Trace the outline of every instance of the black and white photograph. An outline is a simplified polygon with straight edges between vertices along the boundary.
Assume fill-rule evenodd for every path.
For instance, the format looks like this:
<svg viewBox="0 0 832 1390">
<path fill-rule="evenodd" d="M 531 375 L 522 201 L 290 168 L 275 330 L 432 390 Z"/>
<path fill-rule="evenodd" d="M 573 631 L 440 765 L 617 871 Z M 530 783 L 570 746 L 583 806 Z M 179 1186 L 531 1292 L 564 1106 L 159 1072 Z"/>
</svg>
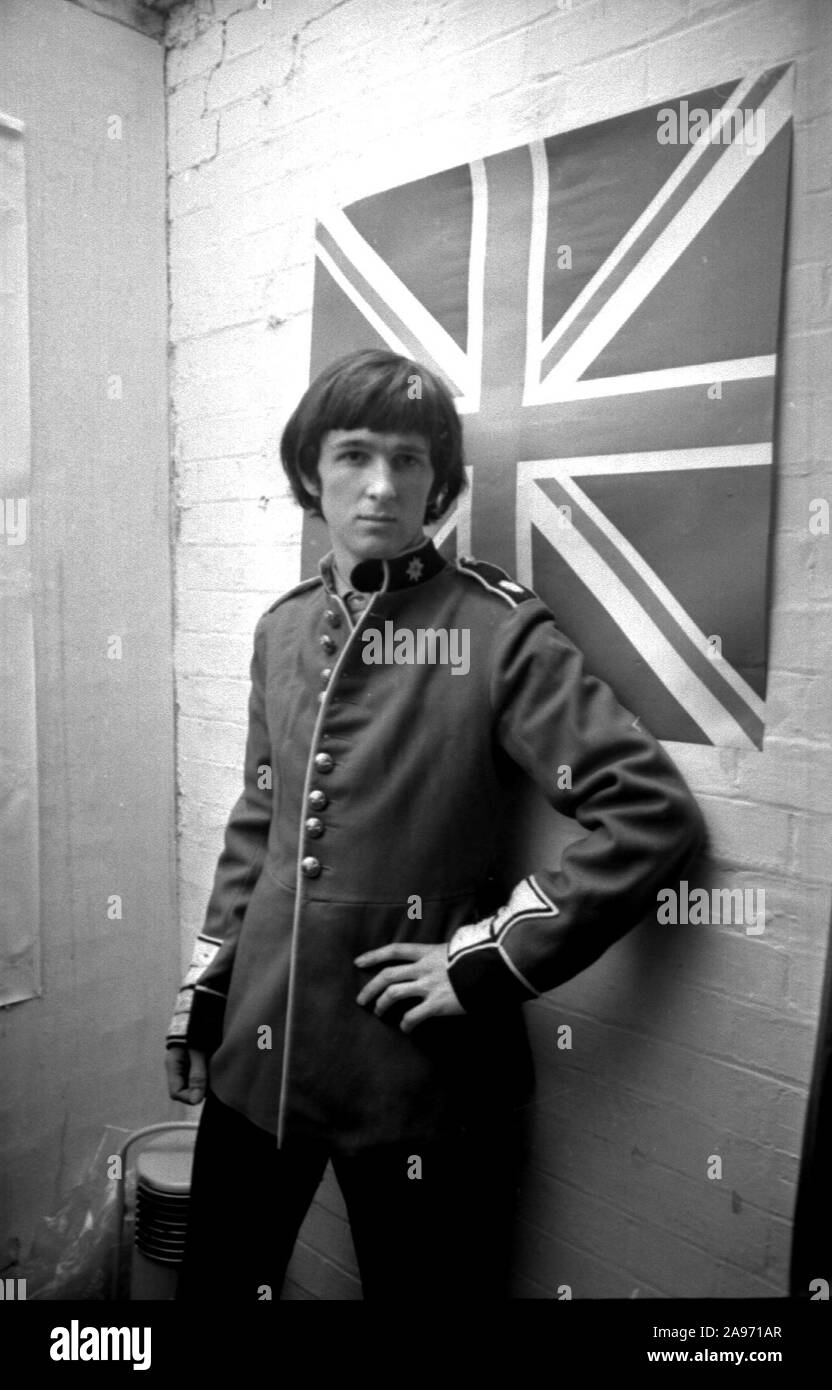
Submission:
<svg viewBox="0 0 832 1390">
<path fill-rule="evenodd" d="M 793 1377 L 826 1336 L 832 1267 L 832 964 L 832 0 L 0 0 L 0 1321 L 9 1346 L 47 1377 L 107 1362 L 120 1371 L 240 1370 L 292 1328 L 324 1340 L 329 1318 L 284 1303 L 369 1303 L 338 1326 L 442 1328 L 459 1355 L 468 1319 L 512 1345 L 521 1316 L 578 1371 L 770 1363 Z"/>
</svg>

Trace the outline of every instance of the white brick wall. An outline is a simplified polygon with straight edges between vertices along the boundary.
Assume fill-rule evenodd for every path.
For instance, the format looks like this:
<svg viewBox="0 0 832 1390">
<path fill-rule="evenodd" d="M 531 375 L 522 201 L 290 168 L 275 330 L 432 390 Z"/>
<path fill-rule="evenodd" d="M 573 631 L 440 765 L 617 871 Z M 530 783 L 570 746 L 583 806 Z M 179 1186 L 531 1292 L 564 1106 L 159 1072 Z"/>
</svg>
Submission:
<svg viewBox="0 0 832 1390">
<path fill-rule="evenodd" d="M 202 919 L 225 818 L 239 787 L 251 630 L 260 611 L 299 575 L 300 516 L 288 497 L 277 454 L 281 426 L 307 381 L 314 212 L 502 148 L 791 59 L 796 65 L 795 141 L 775 509 L 768 735 L 763 754 L 671 744 L 670 749 L 701 801 L 712 836 L 712 856 L 696 870 L 701 884 L 765 890 L 768 921 L 761 937 L 736 928 L 646 926 L 613 949 L 595 968 L 529 1010 L 540 1071 L 534 1161 L 526 1184 L 518 1294 L 544 1298 L 568 1282 L 576 1296 L 769 1296 L 786 1291 L 792 1206 L 830 909 L 832 874 L 832 539 L 808 534 L 809 501 L 832 496 L 832 283 L 829 270 L 832 7 L 805 0 L 578 0 L 561 8 L 550 0 L 345 0 L 275 0 L 271 8 L 225 0 L 185 1 L 169 22 L 170 279 L 175 464 L 179 520 L 176 573 L 183 955 Z M 306 1224 L 287 1296 L 355 1298 L 357 1289 L 339 1193 L 328 1181 Z M 724 1181 L 707 1181 L 705 1163 L 713 1152 L 724 1156 Z M 557 1024 L 573 1025 L 573 1050 L 556 1049 Z"/>
</svg>

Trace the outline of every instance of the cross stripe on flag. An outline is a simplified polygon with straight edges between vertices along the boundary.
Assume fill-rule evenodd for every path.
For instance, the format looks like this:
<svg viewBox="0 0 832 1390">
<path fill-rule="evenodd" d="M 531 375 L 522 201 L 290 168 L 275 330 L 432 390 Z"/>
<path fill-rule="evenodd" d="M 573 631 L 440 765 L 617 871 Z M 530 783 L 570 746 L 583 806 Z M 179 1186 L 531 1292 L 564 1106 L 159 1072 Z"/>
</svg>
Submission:
<svg viewBox="0 0 832 1390">
<path fill-rule="evenodd" d="M 311 375 L 335 357 L 360 347 L 385 346 L 431 366 L 448 382 L 463 418 L 470 487 L 434 535 L 445 554 L 470 554 L 497 563 L 538 592 L 597 673 L 660 739 L 760 748 L 764 730 L 768 561 L 775 372 L 791 132 L 792 68 L 785 66 L 479 159 L 332 211 L 317 221 Z M 303 573 L 311 573 L 325 543 L 321 523 L 305 520 Z"/>
</svg>

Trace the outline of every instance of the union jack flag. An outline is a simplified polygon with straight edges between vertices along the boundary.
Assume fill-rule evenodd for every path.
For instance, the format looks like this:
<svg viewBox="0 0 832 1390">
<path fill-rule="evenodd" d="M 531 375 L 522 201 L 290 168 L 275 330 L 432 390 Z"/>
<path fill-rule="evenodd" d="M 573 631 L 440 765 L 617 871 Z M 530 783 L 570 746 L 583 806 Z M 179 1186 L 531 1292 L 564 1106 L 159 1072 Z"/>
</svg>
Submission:
<svg viewBox="0 0 832 1390">
<path fill-rule="evenodd" d="M 358 347 L 386 346 L 432 366 L 449 383 L 463 418 L 471 487 L 434 536 L 445 554 L 471 554 L 501 565 L 539 593 L 596 672 L 660 739 L 743 747 L 763 746 L 769 530 L 775 374 L 791 132 L 792 68 L 782 67 L 486 157 L 361 200 L 317 222 L 311 373 Z M 320 523 L 305 524 L 303 573 L 311 573 L 322 546 Z"/>
</svg>

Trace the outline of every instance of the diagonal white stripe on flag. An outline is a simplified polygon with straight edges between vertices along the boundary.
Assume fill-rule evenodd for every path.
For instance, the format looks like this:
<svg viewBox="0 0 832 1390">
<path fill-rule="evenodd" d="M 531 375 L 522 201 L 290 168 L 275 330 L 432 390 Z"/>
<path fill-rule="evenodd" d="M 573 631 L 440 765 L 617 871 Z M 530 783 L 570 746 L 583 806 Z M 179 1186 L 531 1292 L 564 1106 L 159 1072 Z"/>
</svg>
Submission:
<svg viewBox="0 0 832 1390">
<path fill-rule="evenodd" d="M 438 548 L 456 529 L 457 537 L 457 557 L 471 556 L 471 500 L 473 468 L 466 466 L 465 471 L 469 486 L 458 498 L 454 507 L 448 516 L 439 523 L 437 528 L 432 534 L 434 545 Z"/>
<path fill-rule="evenodd" d="M 323 246 L 316 242 L 315 251 L 318 257 L 336 283 L 393 351 L 408 358 L 409 354 L 406 347 L 397 336 L 391 327 L 378 315 L 375 310 L 343 274 L 338 266 Z"/>
<path fill-rule="evenodd" d="M 645 582 L 663 608 L 703 656 L 710 660 L 723 679 L 746 704 L 757 719 L 764 720 L 765 704 L 725 657 L 713 657 L 708 637 L 698 626 L 638 551 L 592 500 L 574 479 L 583 476 L 657 472 L 767 466 L 771 464 L 772 448 L 770 443 L 758 444 L 592 457 L 556 460 L 531 466 L 530 475 L 536 479 L 554 477 L 607 537 L 615 548 Z"/>
<path fill-rule="evenodd" d="M 342 211 L 335 210 L 319 218 L 346 259 L 374 290 L 425 349 L 451 380 L 458 384 L 466 397 L 474 396 L 477 386 L 468 358 L 451 336 L 353 226 Z"/>
<path fill-rule="evenodd" d="M 599 355 L 687 248 L 759 157 L 758 151 L 734 141 L 692 192 L 690 197 L 645 252 L 623 282 L 601 306 L 595 316 L 542 382 L 544 391 L 555 383 L 574 383 Z M 789 84 L 784 76 L 757 109 L 765 113 L 766 147 L 790 117 Z"/>
<path fill-rule="evenodd" d="M 694 143 L 662 187 L 601 265 L 547 336 L 540 348 L 540 361 L 544 359 L 582 311 L 586 305 L 598 292 L 645 230 L 659 215 L 682 182 L 688 177 L 708 149 L 708 140 L 701 140 Z M 713 132 L 721 132 L 723 126 L 731 117 L 759 79 L 759 73 L 742 81 L 720 111 Z"/>
<path fill-rule="evenodd" d="M 625 584 L 574 525 L 565 525 L 556 506 L 536 484 L 534 474 L 542 465 L 536 462 L 521 464 L 518 469 L 516 526 L 517 534 L 518 576 L 521 582 L 532 588 L 532 527 L 536 526 L 556 551 L 599 599 L 624 634 L 676 700 L 712 743 L 723 746 L 756 747 L 749 735 L 684 660 Z M 547 461 L 556 467 L 559 461 Z"/>
</svg>

